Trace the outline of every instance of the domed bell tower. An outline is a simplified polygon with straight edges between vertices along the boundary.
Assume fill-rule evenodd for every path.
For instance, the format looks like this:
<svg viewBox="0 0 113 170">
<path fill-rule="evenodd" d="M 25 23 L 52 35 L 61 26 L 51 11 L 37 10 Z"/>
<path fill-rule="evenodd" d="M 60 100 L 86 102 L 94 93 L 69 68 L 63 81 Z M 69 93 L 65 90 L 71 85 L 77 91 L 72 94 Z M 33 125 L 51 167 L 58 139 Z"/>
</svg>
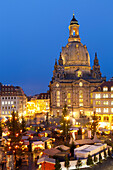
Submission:
<svg viewBox="0 0 113 170">
<path fill-rule="evenodd" d="M 75 16 L 73 13 L 73 17 L 70 23 L 69 28 L 69 37 L 68 42 L 72 42 L 75 41 L 80 42 L 81 38 L 80 40 L 79 33 L 79 26 L 78 22 L 75 18 Z"/>
</svg>

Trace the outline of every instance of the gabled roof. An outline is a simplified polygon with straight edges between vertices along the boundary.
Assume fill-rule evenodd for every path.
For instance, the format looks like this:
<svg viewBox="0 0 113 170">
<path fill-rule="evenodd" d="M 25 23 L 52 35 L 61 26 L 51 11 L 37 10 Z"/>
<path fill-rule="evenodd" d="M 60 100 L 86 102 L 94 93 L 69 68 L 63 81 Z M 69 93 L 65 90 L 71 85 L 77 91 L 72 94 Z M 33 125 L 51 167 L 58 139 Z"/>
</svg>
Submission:
<svg viewBox="0 0 113 170">
<path fill-rule="evenodd" d="M 104 82 L 93 91 L 94 92 L 103 92 L 103 87 L 108 87 L 108 91 L 111 91 L 111 87 L 113 87 L 113 81 L 106 81 L 108 82 Z"/>
<path fill-rule="evenodd" d="M 55 159 L 50 158 L 46 157 L 41 157 L 43 158 L 38 159 L 37 164 L 43 163 L 44 162 L 48 162 L 54 164 L 55 164 Z"/>
</svg>

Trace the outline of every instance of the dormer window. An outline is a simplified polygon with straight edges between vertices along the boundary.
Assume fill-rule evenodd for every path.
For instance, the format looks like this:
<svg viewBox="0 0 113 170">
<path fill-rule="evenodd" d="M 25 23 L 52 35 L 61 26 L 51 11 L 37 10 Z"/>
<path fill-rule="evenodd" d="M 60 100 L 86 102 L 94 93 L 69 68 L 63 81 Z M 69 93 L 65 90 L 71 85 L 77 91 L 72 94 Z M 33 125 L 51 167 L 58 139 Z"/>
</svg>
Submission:
<svg viewBox="0 0 113 170">
<path fill-rule="evenodd" d="M 106 92 L 104 91 L 108 91 L 108 87 L 104 86 L 106 87 L 103 87 L 103 91 Z"/>
<path fill-rule="evenodd" d="M 113 85 L 111 88 L 111 91 L 113 91 Z"/>
<path fill-rule="evenodd" d="M 82 72 L 80 71 L 78 71 L 77 74 L 78 77 L 81 77 L 82 76 Z"/>
</svg>

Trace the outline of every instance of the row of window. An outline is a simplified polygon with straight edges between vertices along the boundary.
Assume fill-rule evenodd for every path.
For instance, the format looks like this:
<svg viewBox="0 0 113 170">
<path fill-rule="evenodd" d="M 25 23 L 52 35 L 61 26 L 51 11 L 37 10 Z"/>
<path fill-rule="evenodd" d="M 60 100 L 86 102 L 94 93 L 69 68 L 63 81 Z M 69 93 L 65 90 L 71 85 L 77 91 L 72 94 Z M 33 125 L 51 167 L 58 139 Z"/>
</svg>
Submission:
<svg viewBox="0 0 113 170">
<path fill-rule="evenodd" d="M 12 113 L 9 111 L 2 111 L 2 114 L 7 114 L 5 115 L 10 114 Z"/>
<path fill-rule="evenodd" d="M 99 99 L 102 98 L 102 95 L 100 94 L 95 94 L 95 99 Z M 103 99 L 104 98 L 108 98 L 108 94 L 103 94 Z M 113 98 L 113 94 L 112 93 L 110 97 Z"/>
<path fill-rule="evenodd" d="M 16 97 L 2 97 L 3 101 L 5 99 L 16 99 Z"/>
<path fill-rule="evenodd" d="M 103 87 L 103 91 L 108 91 L 108 87 L 104 86 L 106 87 Z M 113 85 L 111 88 L 111 91 L 113 91 Z"/>
<path fill-rule="evenodd" d="M 109 109 L 111 108 L 103 108 L 103 109 L 103 113 L 108 113 L 109 112 L 113 113 L 113 108 Z M 102 109 L 100 108 L 96 108 L 96 112 L 99 113 L 101 113 L 102 111 Z"/>
<path fill-rule="evenodd" d="M 108 105 L 109 104 L 113 105 L 113 101 L 103 101 L 103 105 Z M 98 105 L 102 104 L 102 101 L 96 101 L 96 105 Z"/>
<path fill-rule="evenodd" d="M 103 119 L 105 121 L 109 121 L 109 116 L 104 116 Z M 113 122 L 113 117 L 112 115 L 111 121 Z M 99 116 L 99 120 L 101 120 L 101 116 Z"/>
<path fill-rule="evenodd" d="M 11 88 L 2 88 L 2 91 L 11 91 L 9 90 L 13 91 L 15 89 Z"/>
<path fill-rule="evenodd" d="M 16 104 L 16 101 L 2 101 L 2 105 L 8 105 L 6 104 L 10 105 L 11 103 L 11 105 Z"/>
<path fill-rule="evenodd" d="M 60 91 L 57 91 L 56 96 L 57 107 L 60 107 Z"/>
<path fill-rule="evenodd" d="M 79 106 L 83 106 L 83 91 L 81 89 L 79 92 Z M 57 107 L 60 107 L 60 91 L 57 91 L 56 94 L 56 99 Z M 67 105 L 70 106 L 71 106 L 71 93 L 69 91 L 67 94 Z"/>
<path fill-rule="evenodd" d="M 6 109 L 5 110 L 9 109 L 9 110 L 13 108 L 9 106 L 8 107 L 6 106 L 7 107 L 2 107 L 2 110 Z M 16 106 L 15 107 L 16 109 Z"/>
</svg>

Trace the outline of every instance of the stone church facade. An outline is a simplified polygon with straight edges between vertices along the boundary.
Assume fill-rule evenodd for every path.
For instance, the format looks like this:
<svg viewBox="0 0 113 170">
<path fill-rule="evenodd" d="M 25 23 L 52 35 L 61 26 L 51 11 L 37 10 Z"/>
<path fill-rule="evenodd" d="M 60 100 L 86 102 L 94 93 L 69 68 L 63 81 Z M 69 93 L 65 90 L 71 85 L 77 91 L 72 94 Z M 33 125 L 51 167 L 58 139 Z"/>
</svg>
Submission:
<svg viewBox="0 0 113 170">
<path fill-rule="evenodd" d="M 69 37 L 67 45 L 64 47 L 62 47 L 62 51 L 60 54 L 58 62 L 57 63 L 57 59 L 55 62 L 52 80 L 49 85 L 50 91 L 50 109 L 51 115 L 53 115 L 57 116 L 62 115 L 62 109 L 65 103 L 66 105 L 67 103 L 68 110 L 70 115 L 75 117 L 78 118 L 83 115 L 90 116 L 93 110 L 92 99 L 92 91 L 104 81 L 106 80 L 106 78 L 101 76 L 100 67 L 96 52 L 95 55 L 93 69 L 91 69 L 90 62 L 90 58 L 86 45 L 83 45 L 80 38 L 79 33 L 79 25 L 77 20 L 76 20 L 74 14 L 73 17 L 70 23 L 69 28 Z"/>
</svg>

